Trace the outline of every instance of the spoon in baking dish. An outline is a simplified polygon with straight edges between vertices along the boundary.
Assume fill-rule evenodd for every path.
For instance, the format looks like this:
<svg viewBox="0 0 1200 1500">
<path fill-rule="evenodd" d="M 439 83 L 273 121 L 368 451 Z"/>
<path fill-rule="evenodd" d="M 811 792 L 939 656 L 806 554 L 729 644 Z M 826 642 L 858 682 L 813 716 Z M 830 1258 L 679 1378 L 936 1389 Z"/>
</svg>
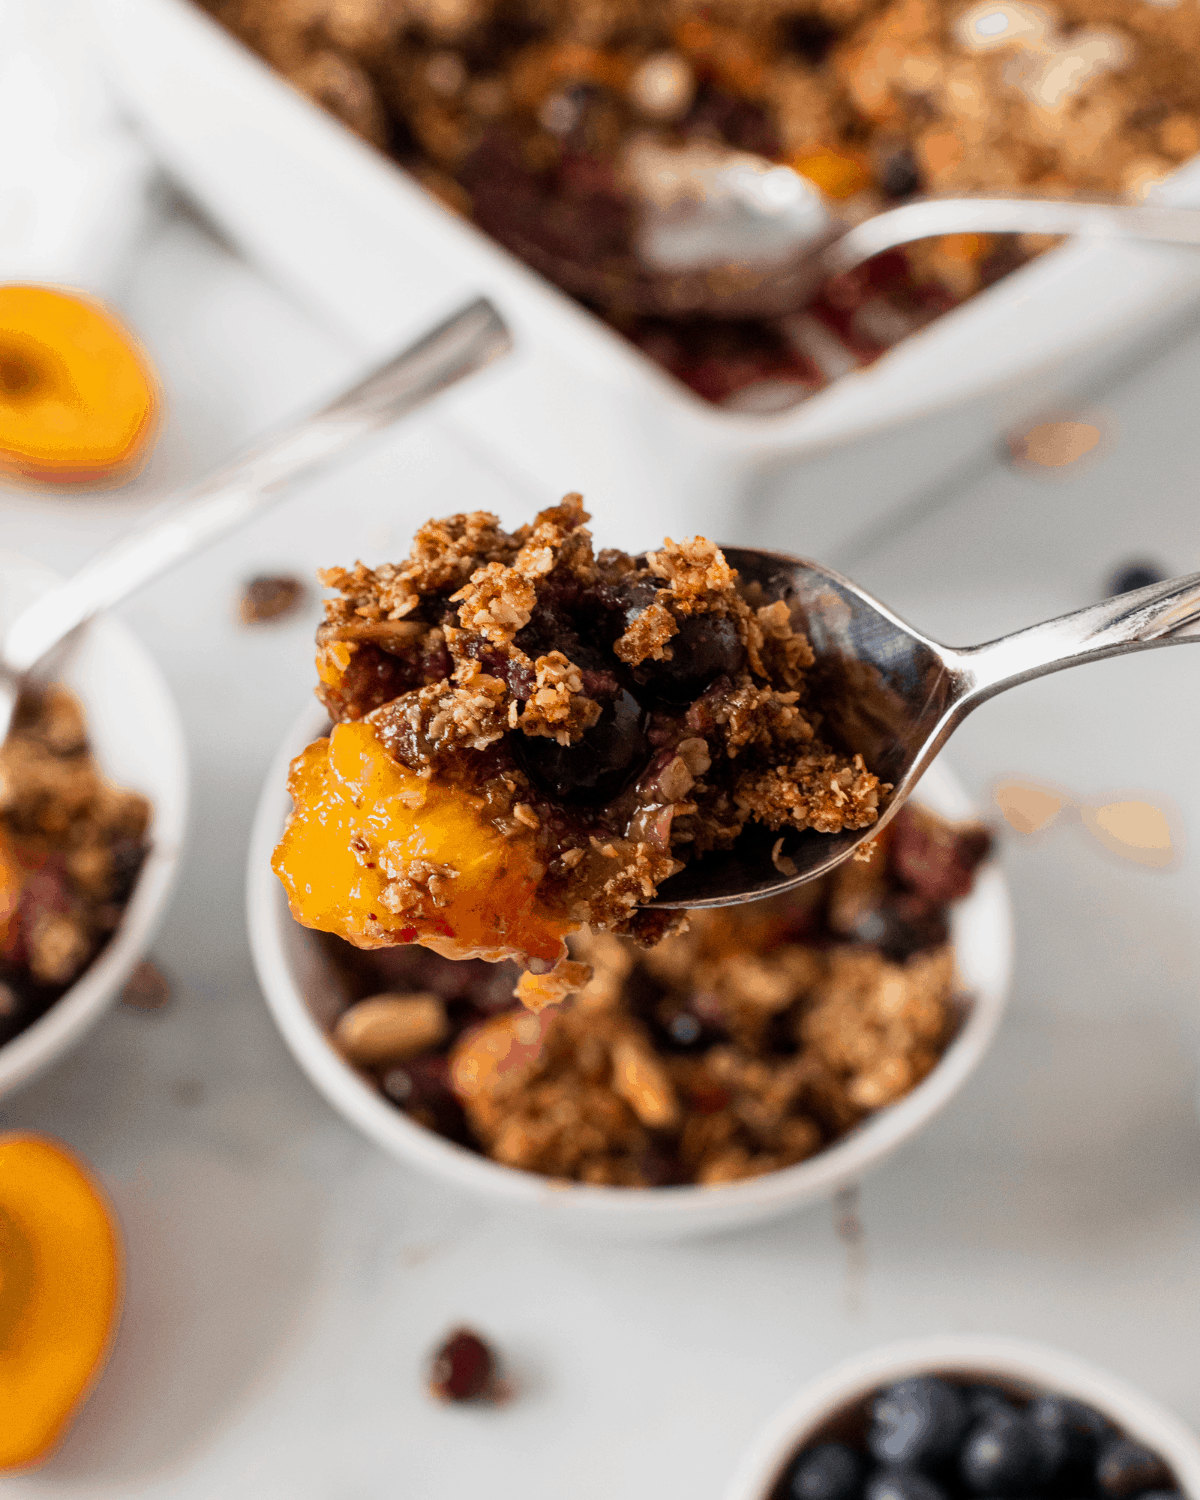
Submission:
<svg viewBox="0 0 1200 1500">
<path fill-rule="evenodd" d="M 6 738 L 21 685 L 55 670 L 75 633 L 88 620 L 281 500 L 296 482 L 309 479 L 450 386 L 507 353 L 513 345 L 509 331 L 490 301 L 475 300 L 321 409 L 290 424 L 223 469 L 164 503 L 71 577 L 41 597 L 14 621 L 0 645 L 0 745 Z"/>
<path fill-rule="evenodd" d="M 894 787 L 873 827 L 829 835 L 808 830 L 785 837 L 778 865 L 771 856 L 778 836 L 752 824 L 732 851 L 708 853 L 662 884 L 650 905 L 669 908 L 697 908 L 733 905 L 788 891 L 837 867 L 890 821 L 948 738 L 974 708 L 1007 688 L 1061 669 L 1134 651 L 1200 640 L 1200 573 L 1149 585 L 978 646 L 951 648 L 918 633 L 865 591 L 826 567 L 781 553 L 732 547 L 723 549 L 744 583 L 760 583 L 766 598 L 787 600 L 797 624 L 809 637 L 817 661 L 809 680 L 825 708 L 821 733 L 861 753 L 868 768 Z"/>
<path fill-rule="evenodd" d="M 782 316 L 802 309 L 825 280 L 853 270 L 880 253 L 930 237 L 961 233 L 1023 233 L 1200 246 L 1200 210 L 1129 202 L 984 194 L 914 199 L 855 224 L 840 219 L 813 183 L 784 165 L 702 140 L 672 146 L 646 135 L 626 147 L 619 174 L 634 212 L 633 253 L 605 267 L 570 261 L 519 235 L 509 246 L 563 288 L 593 303 L 645 316 L 729 318 Z"/>
</svg>

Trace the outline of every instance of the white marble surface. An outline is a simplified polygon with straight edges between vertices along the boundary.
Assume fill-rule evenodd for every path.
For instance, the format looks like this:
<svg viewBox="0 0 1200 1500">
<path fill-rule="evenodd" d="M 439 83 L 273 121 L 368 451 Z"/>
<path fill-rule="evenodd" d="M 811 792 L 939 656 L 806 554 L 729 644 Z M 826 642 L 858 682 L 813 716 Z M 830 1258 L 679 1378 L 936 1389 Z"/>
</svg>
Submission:
<svg viewBox="0 0 1200 1500">
<path fill-rule="evenodd" d="M 1200 1136 L 1195 1107 L 1197 983 L 1196 856 L 1186 844 L 1174 869 L 1150 871 L 1109 856 L 1077 824 L 1006 843 L 1020 943 L 1014 1003 L 992 1056 L 942 1118 L 861 1190 L 862 1246 L 840 1240 L 831 1208 L 718 1241 L 644 1248 L 552 1240 L 406 1174 L 339 1121 L 300 1075 L 273 1029 L 251 972 L 242 914 L 243 847 L 253 804 L 273 747 L 309 690 L 315 603 L 303 620 L 250 632 L 233 623 L 236 584 L 249 573 L 397 553 L 424 515 L 484 504 L 515 521 L 542 500 L 485 471 L 428 417 L 150 590 L 122 612 L 157 656 L 178 694 L 195 761 L 195 817 L 187 868 L 156 954 L 177 986 L 169 1009 L 149 1015 L 118 1007 L 70 1059 L 0 1107 L 2 1124 L 56 1132 L 96 1165 L 118 1204 L 129 1248 L 129 1293 L 115 1357 L 63 1450 L 41 1472 L 0 1482 L 4 1496 L 270 1500 L 561 1500 L 717 1498 L 749 1434 L 801 1381 L 839 1357 L 896 1336 L 961 1328 L 1031 1335 L 1094 1357 L 1200 1424 Z M 1055 480 L 983 463 L 955 495 L 837 564 L 924 628 L 958 642 L 982 639 L 1093 599 L 1113 563 L 1146 552 L 1180 573 L 1200 566 L 1194 499 L 1200 335 L 1196 329 L 1103 397 L 1114 437 L 1106 455 Z M 126 307 L 164 373 L 172 415 L 150 475 L 132 495 L 65 499 L 0 490 L 4 545 L 65 568 L 81 560 L 144 504 L 146 493 L 200 471 L 345 375 L 349 357 L 185 216 L 176 213 L 139 259 Z M 1199 655 L 1182 649 L 1111 662 L 1033 684 L 985 707 L 954 740 L 951 762 L 984 801 L 997 777 L 1015 773 L 1062 783 L 1081 797 L 1145 793 L 1173 799 L 1185 840 L 1200 819 L 1193 763 L 1200 734 Z M 422 1392 L 421 1364 L 439 1333 L 463 1320 L 494 1336 L 516 1368 L 521 1398 L 501 1411 L 442 1410 Z M 792 534 L 750 539 L 805 549 L 800 505 Z"/>
</svg>

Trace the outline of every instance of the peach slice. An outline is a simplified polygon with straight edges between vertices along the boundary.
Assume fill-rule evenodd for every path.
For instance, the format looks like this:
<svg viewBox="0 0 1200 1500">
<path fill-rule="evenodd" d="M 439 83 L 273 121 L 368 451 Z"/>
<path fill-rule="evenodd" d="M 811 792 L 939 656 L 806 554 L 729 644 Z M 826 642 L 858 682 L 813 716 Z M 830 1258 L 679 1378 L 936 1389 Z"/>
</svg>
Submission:
<svg viewBox="0 0 1200 1500">
<path fill-rule="evenodd" d="M 5 1413 L 0 1429 L 0 1470 L 27 1466 L 43 1460 L 64 1436 L 70 1422 L 101 1371 L 119 1317 L 122 1256 L 116 1217 L 102 1192 L 81 1163 L 58 1142 L 30 1134 L 0 1134 L 0 1407 Z"/>
<path fill-rule="evenodd" d="M 544 908 L 535 895 L 545 870 L 531 836 L 506 836 L 486 817 L 484 800 L 469 787 L 451 780 L 420 777 L 397 762 L 380 742 L 373 725 L 366 720 L 336 724 L 329 738 L 314 742 L 292 764 L 288 785 L 295 806 L 272 863 L 287 891 L 292 914 L 304 925 L 333 933 L 364 949 L 417 942 L 449 958 L 513 959 L 546 972 L 566 958 L 565 936 L 579 925 Z"/>
<path fill-rule="evenodd" d="M 134 337 L 98 303 L 82 295 L 49 287 L 16 284 L 0 286 L 0 469 L 22 479 L 62 484 L 114 483 L 130 476 L 147 456 L 156 430 L 159 401 L 154 376 Z"/>
</svg>

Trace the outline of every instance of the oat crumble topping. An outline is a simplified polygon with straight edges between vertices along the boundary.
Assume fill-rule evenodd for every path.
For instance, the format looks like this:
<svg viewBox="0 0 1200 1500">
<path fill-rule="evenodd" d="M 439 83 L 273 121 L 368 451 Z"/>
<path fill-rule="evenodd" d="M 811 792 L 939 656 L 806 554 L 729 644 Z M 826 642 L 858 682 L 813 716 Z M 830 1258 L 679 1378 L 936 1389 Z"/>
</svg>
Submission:
<svg viewBox="0 0 1200 1500">
<path fill-rule="evenodd" d="M 0 748 L 0 1043 L 13 1037 L 44 1013 L 96 957 L 117 927 L 145 856 L 150 807 L 141 795 L 107 783 L 89 751 L 85 719 L 77 700 L 63 687 L 51 687 L 36 695 L 26 694 L 18 704 L 10 733 Z"/>
<path fill-rule="evenodd" d="M 294 763 L 291 787 L 296 807 L 275 860 L 298 918 L 367 947 L 415 941 L 432 944 L 448 957 L 516 958 L 531 970 L 521 992 L 532 1005 L 562 993 L 567 935 L 581 926 L 654 941 L 678 921 L 643 906 L 689 858 L 730 847 L 748 822 L 829 833 L 873 825 L 886 790 L 857 755 L 820 739 L 821 712 L 805 680 L 814 655 L 782 601 L 749 600 L 719 548 L 703 538 L 673 541 L 641 558 L 609 550 L 595 556 L 580 496 L 573 494 L 510 535 L 486 512 L 455 516 L 423 526 L 406 563 L 327 570 L 322 577 L 336 591 L 318 633 L 318 691 L 335 728 Z M 430 859 L 442 869 L 436 890 L 424 873 Z"/>
<path fill-rule="evenodd" d="M 803 1161 L 912 1089 L 934 1068 L 962 1019 L 947 921 L 949 904 L 968 893 L 990 837 L 979 825 L 952 825 L 909 802 L 880 836 L 870 864 L 848 862 L 830 875 L 783 898 L 692 915 L 690 928 L 648 949 L 611 933 L 577 934 L 572 949 L 593 971 L 584 989 L 562 1006 L 533 1015 L 513 1004 L 511 966 L 448 962 L 420 948 L 366 953 L 329 939 L 348 1005 L 333 1025 L 332 1042 L 366 1079 L 420 1123 L 505 1165 L 562 1179 L 627 1188 L 736 1181 Z M 437 998 L 436 1045 L 411 1049 L 401 1027 L 392 1052 L 354 1045 L 352 1021 Z"/>
</svg>

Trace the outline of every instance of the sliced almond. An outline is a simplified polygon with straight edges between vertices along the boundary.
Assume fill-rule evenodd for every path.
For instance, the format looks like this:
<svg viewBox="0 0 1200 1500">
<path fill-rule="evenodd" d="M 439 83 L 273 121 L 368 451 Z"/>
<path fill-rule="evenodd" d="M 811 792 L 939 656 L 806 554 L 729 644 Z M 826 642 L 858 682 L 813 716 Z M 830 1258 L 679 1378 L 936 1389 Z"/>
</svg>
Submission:
<svg viewBox="0 0 1200 1500">
<path fill-rule="evenodd" d="M 650 1128 L 666 1128 L 676 1124 L 679 1113 L 679 1104 L 671 1079 L 660 1061 L 649 1049 L 630 1039 L 624 1039 L 615 1043 L 612 1049 L 612 1087 L 627 1102 L 644 1125 Z"/>
<path fill-rule="evenodd" d="M 403 1062 L 440 1043 L 447 1035 L 448 1021 L 443 1000 L 431 993 L 398 994 L 384 993 L 359 1001 L 343 1014 L 334 1027 L 333 1038 L 340 1051 L 353 1064 L 369 1067 Z"/>
</svg>

